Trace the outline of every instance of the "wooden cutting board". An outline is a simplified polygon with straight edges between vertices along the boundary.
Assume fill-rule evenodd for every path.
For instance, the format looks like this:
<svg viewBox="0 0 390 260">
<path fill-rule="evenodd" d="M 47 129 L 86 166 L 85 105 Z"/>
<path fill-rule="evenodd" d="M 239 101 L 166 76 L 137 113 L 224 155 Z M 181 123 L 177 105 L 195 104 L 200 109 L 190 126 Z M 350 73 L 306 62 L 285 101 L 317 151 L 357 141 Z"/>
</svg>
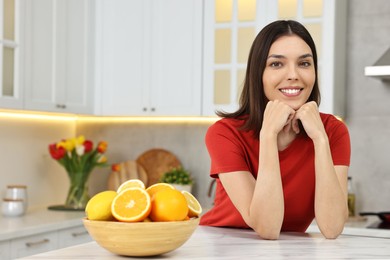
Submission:
<svg viewBox="0 0 390 260">
<path fill-rule="evenodd" d="M 123 162 L 119 164 L 120 168 L 120 171 L 116 172 L 111 172 L 108 178 L 108 182 L 107 185 L 109 190 L 114 190 L 116 191 L 119 186 L 124 182 L 131 179 L 139 179 L 144 182 L 146 186 L 148 182 L 148 177 L 146 172 L 144 168 L 139 164 L 136 161 L 130 160 L 129 161 Z"/>
<path fill-rule="evenodd" d="M 163 174 L 169 171 L 173 168 L 181 167 L 181 164 L 178 158 L 172 153 L 166 150 L 162 149 L 152 149 L 145 152 L 139 156 L 136 160 L 146 171 L 148 179 L 148 183 L 147 186 L 154 184 L 159 182 L 159 180 Z"/>
</svg>

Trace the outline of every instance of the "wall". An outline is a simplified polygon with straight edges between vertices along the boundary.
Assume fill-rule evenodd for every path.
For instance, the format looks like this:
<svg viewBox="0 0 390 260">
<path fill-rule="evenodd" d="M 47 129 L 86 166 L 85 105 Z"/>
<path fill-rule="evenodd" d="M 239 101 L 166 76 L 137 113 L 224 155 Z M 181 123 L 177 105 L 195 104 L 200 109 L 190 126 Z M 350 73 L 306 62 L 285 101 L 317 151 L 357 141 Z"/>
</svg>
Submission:
<svg viewBox="0 0 390 260">
<path fill-rule="evenodd" d="M 22 184 L 28 186 L 29 206 L 30 210 L 36 208 L 45 207 L 64 203 L 69 185 L 68 178 L 64 169 L 49 156 L 48 145 L 64 138 L 69 138 L 81 134 L 95 142 L 102 140 L 108 141 L 109 146 L 106 154 L 110 164 L 129 160 L 134 160 L 141 154 L 149 149 L 156 148 L 162 148 L 170 151 L 176 155 L 184 167 L 190 171 L 194 177 L 195 181 L 193 193 L 198 196 L 200 201 L 206 208 L 211 206 L 212 200 L 207 195 L 210 179 L 208 174 L 209 170 L 209 159 L 204 143 L 204 135 L 210 123 L 103 123 L 68 120 L 60 120 L 52 117 L 36 118 L 25 118 L 5 117 L 0 113 L 0 139 L 1 149 L 0 164 L 2 168 L 0 172 L 0 193 L 3 198 L 8 184 Z M 107 178 L 111 171 L 110 168 L 95 168 L 89 180 L 90 195 L 92 195 L 107 188 Z"/>
<path fill-rule="evenodd" d="M 346 121 L 349 127 L 352 143 L 352 162 L 350 173 L 354 180 L 357 194 L 357 211 L 390 211 L 390 206 L 390 130 L 390 82 L 385 82 L 364 76 L 364 67 L 373 65 L 377 60 L 390 46 L 390 1 L 384 0 L 367 1 L 363 0 L 349 0 L 347 46 L 347 114 Z"/>
<path fill-rule="evenodd" d="M 19 118 L 4 116 L 1 112 L 0 119 L 0 144 L 1 150 L 0 163 L 1 167 L 0 174 L 0 194 L 3 199 L 7 185 L 14 184 L 22 184 L 27 186 L 30 208 L 64 203 L 66 197 L 68 185 L 68 181 L 65 170 L 49 157 L 48 148 L 48 144 L 59 141 L 62 138 L 72 137 L 75 131 L 75 121 L 61 120 L 50 118 Z"/>
</svg>

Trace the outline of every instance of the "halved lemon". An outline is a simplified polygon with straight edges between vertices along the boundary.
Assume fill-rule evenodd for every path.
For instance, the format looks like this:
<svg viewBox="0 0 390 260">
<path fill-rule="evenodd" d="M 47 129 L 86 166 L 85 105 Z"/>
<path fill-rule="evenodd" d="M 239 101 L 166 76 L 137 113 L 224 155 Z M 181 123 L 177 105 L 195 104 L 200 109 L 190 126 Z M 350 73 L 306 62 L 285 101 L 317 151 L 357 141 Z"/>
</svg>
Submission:
<svg viewBox="0 0 390 260">
<path fill-rule="evenodd" d="M 112 202 L 111 206 L 111 210 L 112 214 L 117 220 L 125 222 L 136 222 L 145 220 L 149 216 L 151 209 L 151 200 L 149 195 L 146 190 L 138 187 L 134 187 L 132 188 L 128 188 L 124 190 L 116 196 Z"/>
<path fill-rule="evenodd" d="M 202 208 L 199 202 L 198 201 L 190 192 L 186 191 L 183 190 L 182 193 L 185 197 L 186 198 L 189 210 L 188 215 L 190 217 L 198 217 L 202 212 Z"/>
<path fill-rule="evenodd" d="M 118 187 L 117 192 L 118 193 L 119 193 L 124 190 L 128 188 L 139 187 L 137 188 L 145 189 L 145 185 L 141 180 L 137 179 L 131 179 L 124 182 Z"/>
</svg>

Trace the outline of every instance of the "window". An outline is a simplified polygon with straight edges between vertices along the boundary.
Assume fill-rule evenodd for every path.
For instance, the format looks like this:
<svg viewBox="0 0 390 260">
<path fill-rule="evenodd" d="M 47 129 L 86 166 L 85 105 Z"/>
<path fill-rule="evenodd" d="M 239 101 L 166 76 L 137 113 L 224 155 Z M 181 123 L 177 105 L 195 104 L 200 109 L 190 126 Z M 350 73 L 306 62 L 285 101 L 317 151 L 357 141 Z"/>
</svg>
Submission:
<svg viewBox="0 0 390 260">
<path fill-rule="evenodd" d="M 215 52 L 214 63 L 214 98 L 213 103 L 216 105 L 228 105 L 234 103 L 238 103 L 239 95 L 241 91 L 244 78 L 247 60 L 250 48 L 256 34 L 256 0 L 215 0 L 215 5 L 214 34 L 215 44 L 214 48 Z"/>
<path fill-rule="evenodd" d="M 17 11 L 16 13 L 17 8 L 18 0 L 0 0 L 1 5 L 0 8 L 0 21 L 2 21 L 0 29 L 0 36 L 1 34 L 0 43 L 0 51 L 1 69 L 0 73 L 1 91 L 1 97 L 18 97 L 17 89 L 18 91 L 16 77 L 17 71 L 19 50 L 17 30 Z"/>
</svg>

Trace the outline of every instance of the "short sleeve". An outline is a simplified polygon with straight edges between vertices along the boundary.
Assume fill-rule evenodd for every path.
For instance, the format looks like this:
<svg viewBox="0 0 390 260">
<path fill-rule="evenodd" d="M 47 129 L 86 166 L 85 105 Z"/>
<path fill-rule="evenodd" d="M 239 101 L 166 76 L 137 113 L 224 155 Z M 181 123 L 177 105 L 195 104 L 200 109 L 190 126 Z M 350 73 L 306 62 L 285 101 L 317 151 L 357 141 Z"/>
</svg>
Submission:
<svg viewBox="0 0 390 260">
<path fill-rule="evenodd" d="M 211 162 L 211 166 L 210 173 L 211 177 L 216 178 L 219 173 L 222 173 L 236 171 L 248 171 L 249 169 L 245 159 L 245 154 L 244 145 L 240 141 L 238 130 L 234 126 L 226 124 L 220 121 L 218 121 L 209 128 L 206 134 L 205 140 L 208 151 L 210 156 Z"/>
<path fill-rule="evenodd" d="M 327 128 L 328 137 L 333 161 L 334 165 L 343 165 L 348 166 L 350 165 L 351 151 L 351 145 L 349 132 L 347 127 L 344 123 L 334 117 L 329 124 Z"/>
</svg>

